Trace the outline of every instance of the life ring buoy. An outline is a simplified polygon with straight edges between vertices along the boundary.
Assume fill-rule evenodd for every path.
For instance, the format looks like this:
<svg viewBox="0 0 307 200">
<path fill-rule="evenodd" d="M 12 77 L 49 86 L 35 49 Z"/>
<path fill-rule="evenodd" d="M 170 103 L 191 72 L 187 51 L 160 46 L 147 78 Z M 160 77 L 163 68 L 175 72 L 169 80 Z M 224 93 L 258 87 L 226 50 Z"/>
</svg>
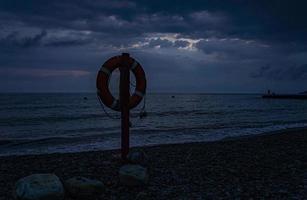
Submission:
<svg viewBox="0 0 307 200">
<path fill-rule="evenodd" d="M 120 111 L 120 103 L 118 99 L 114 98 L 109 89 L 109 80 L 111 75 L 113 71 L 121 65 L 122 56 L 114 56 L 105 62 L 101 67 L 98 73 L 96 83 L 98 97 L 100 98 L 104 105 L 105 105 L 111 109 L 116 111 Z M 136 107 L 142 100 L 145 95 L 146 91 L 146 80 L 145 73 L 142 67 L 136 60 L 131 57 L 127 61 L 130 69 L 133 73 L 135 77 L 136 83 L 136 87 L 134 93 L 130 96 L 129 103 L 129 108 L 132 109 Z"/>
</svg>

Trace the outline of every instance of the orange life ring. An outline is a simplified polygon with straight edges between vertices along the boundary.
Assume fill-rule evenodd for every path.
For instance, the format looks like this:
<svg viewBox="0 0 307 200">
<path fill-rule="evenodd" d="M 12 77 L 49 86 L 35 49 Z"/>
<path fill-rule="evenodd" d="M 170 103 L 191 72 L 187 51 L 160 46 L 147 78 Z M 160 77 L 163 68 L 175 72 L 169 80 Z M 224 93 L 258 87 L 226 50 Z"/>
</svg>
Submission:
<svg viewBox="0 0 307 200">
<path fill-rule="evenodd" d="M 108 107 L 116 111 L 120 111 L 120 103 L 118 99 L 114 98 L 109 89 L 109 82 L 110 76 L 114 70 L 120 66 L 121 62 L 121 56 L 114 56 L 105 62 L 100 69 L 97 76 L 96 85 L 97 89 L 97 93 L 102 102 Z M 145 73 L 141 65 L 133 58 L 129 57 L 128 63 L 130 69 L 133 73 L 135 77 L 136 81 L 136 87 L 134 93 L 130 96 L 129 103 L 129 108 L 132 109 L 138 105 L 142 100 L 145 95 L 146 89 L 146 80 Z"/>
</svg>

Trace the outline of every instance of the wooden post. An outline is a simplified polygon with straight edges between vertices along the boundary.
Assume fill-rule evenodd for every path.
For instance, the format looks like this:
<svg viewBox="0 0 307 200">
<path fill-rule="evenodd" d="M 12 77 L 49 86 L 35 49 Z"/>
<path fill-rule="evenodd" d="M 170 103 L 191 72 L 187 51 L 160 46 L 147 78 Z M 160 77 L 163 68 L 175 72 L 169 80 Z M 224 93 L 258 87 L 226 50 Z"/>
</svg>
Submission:
<svg viewBox="0 0 307 200">
<path fill-rule="evenodd" d="M 121 66 L 119 67 L 120 73 L 120 96 L 121 116 L 121 155 L 123 160 L 126 160 L 126 158 L 129 152 L 129 122 L 130 124 L 129 117 L 129 109 L 130 89 L 130 72 L 128 60 L 129 60 L 129 54 L 127 53 L 123 53 L 122 56 Z"/>
</svg>

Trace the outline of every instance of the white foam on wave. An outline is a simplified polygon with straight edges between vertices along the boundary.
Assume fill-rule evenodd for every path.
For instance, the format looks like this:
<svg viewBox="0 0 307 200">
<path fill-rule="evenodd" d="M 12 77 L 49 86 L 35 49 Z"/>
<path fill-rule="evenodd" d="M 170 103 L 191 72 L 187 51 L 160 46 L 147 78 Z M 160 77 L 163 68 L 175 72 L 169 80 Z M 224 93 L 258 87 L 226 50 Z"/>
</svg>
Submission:
<svg viewBox="0 0 307 200">
<path fill-rule="evenodd" d="M 307 123 L 297 123 L 293 124 L 277 125 L 259 128 L 250 128 L 240 129 L 232 128 L 212 130 L 207 131 L 205 130 L 193 131 L 188 133 L 186 132 L 156 132 L 152 134 L 135 134 L 134 135 L 132 131 L 130 142 L 131 140 L 131 147 L 146 146 L 150 146 L 164 144 L 171 144 L 197 142 L 209 142 L 218 141 L 227 138 L 233 138 L 245 136 L 263 134 L 281 130 L 286 129 L 298 128 L 302 128 L 307 127 Z M 0 149 L 0 156 L 23 155 L 52 154 L 50 153 L 69 153 L 82 152 L 104 150 L 111 150 L 120 148 L 120 137 L 111 137 L 106 140 L 95 142 L 87 142 L 76 144 L 59 144 L 41 147 L 37 147 L 34 145 L 30 147 L 22 148 L 15 147 L 17 148 L 6 149 L 6 151 Z"/>
</svg>

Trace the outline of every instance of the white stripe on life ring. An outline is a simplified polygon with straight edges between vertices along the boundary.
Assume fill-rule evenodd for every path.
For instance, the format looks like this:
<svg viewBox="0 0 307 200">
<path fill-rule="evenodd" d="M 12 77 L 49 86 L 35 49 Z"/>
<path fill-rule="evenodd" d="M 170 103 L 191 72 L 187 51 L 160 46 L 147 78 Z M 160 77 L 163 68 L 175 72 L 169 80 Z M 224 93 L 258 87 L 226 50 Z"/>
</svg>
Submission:
<svg viewBox="0 0 307 200">
<path fill-rule="evenodd" d="M 131 67 L 131 70 L 134 70 L 137 66 L 138 64 L 135 60 Z"/>
<path fill-rule="evenodd" d="M 117 105 L 118 104 L 116 99 L 114 99 L 112 105 L 111 103 L 111 108 L 113 108 L 114 109 Z"/>
<path fill-rule="evenodd" d="M 136 95 L 142 97 L 144 97 L 144 94 L 141 92 L 136 90 L 134 93 Z"/>
<path fill-rule="evenodd" d="M 110 70 L 104 67 L 101 67 L 100 71 L 103 72 L 109 76 L 111 74 Z"/>
</svg>

